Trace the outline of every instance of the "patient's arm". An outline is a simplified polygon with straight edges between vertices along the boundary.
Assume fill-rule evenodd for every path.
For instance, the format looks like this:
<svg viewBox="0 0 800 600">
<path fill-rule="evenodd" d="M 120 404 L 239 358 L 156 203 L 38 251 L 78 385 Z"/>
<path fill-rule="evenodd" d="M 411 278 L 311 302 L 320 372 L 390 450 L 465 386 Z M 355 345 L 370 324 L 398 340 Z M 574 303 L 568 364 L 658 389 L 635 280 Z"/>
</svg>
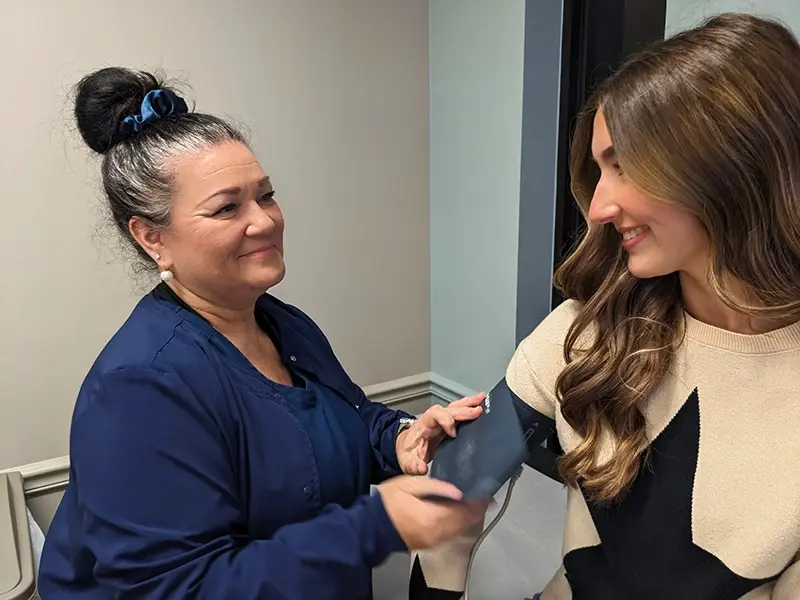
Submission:
<svg viewBox="0 0 800 600">
<path fill-rule="evenodd" d="M 409 600 L 457 600 L 462 597 L 469 575 L 468 571 L 469 557 L 476 540 L 483 530 L 482 522 L 463 536 L 433 549 L 413 554 L 413 559 L 409 590 Z M 555 421 L 539 412 L 521 399 L 512 390 L 512 395 L 517 413 L 526 435 L 529 449 L 544 450 L 542 443 L 555 432 Z"/>
</svg>

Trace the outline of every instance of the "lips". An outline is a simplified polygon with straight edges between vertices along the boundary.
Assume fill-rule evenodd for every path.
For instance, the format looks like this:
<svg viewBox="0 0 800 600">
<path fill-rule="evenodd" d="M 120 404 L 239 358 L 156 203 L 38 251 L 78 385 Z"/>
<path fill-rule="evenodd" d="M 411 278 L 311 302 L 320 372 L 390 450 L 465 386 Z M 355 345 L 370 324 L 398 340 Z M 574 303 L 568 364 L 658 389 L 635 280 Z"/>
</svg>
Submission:
<svg viewBox="0 0 800 600">
<path fill-rule="evenodd" d="M 257 255 L 266 253 L 271 251 L 275 249 L 275 244 L 271 245 L 267 245 L 253 250 L 247 253 L 242 255 L 242 257 L 251 257 Z"/>
<path fill-rule="evenodd" d="M 635 227 L 619 230 L 619 232 L 622 237 L 621 245 L 625 250 L 630 251 L 637 246 L 645 238 L 648 231 L 649 231 L 649 227 L 645 226 L 639 226 Z"/>
<path fill-rule="evenodd" d="M 645 231 L 646 231 L 647 227 L 645 226 L 642 226 L 631 229 L 622 232 L 622 236 L 624 241 L 628 241 L 633 239 Z"/>
</svg>

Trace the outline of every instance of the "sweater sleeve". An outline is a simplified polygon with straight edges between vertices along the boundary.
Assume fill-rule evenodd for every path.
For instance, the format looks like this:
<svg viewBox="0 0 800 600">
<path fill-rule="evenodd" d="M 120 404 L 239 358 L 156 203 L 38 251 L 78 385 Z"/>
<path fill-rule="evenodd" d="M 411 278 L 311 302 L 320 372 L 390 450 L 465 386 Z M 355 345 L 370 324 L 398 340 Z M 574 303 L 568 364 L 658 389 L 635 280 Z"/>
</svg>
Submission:
<svg viewBox="0 0 800 600">
<path fill-rule="evenodd" d="M 567 302 L 557 308 L 517 348 L 507 368 L 505 377 L 510 390 L 516 395 L 515 402 L 517 412 L 527 436 L 529 449 L 538 446 L 554 431 L 557 408 L 555 381 L 563 365 L 563 340 L 577 308 L 573 302 Z M 469 555 L 482 529 L 482 525 L 463 536 L 433 549 L 413 553 L 410 589 L 409 600 L 457 600 L 462 597 L 466 584 Z"/>
<path fill-rule="evenodd" d="M 246 534 L 246 518 L 234 475 L 219 415 L 201 402 L 179 375 L 146 368 L 129 368 L 106 375 L 95 392 L 92 404 L 76 417 L 71 440 L 76 492 L 82 512 L 82 529 L 96 561 L 95 574 L 114 598 L 148 600 L 176 598 L 216 599 L 220 598 L 255 599 L 337 598 L 367 596 L 368 590 L 354 590 L 356 572 L 382 563 L 390 553 L 407 549 L 388 518 L 379 495 L 365 496 L 348 509 L 331 505 L 314 519 L 281 527 L 270 539 L 250 540 Z"/>
</svg>

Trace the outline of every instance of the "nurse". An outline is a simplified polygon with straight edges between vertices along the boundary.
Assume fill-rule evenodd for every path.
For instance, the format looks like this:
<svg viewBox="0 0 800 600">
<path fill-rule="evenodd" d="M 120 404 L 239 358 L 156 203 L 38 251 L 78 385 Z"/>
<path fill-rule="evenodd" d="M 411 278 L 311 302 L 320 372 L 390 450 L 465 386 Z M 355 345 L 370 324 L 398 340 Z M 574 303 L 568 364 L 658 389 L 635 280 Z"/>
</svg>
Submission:
<svg viewBox="0 0 800 600">
<path fill-rule="evenodd" d="M 305 313 L 264 292 L 284 279 L 283 218 L 272 183 L 238 129 L 216 116 L 189 111 L 185 102 L 151 74 L 109 67 L 87 76 L 78 84 L 75 111 L 78 128 L 87 145 L 102 156 L 102 182 L 115 225 L 136 251 L 160 273 L 161 282 L 143 298 L 98 357 L 79 392 L 70 434 L 70 483 L 48 533 L 41 564 L 39 590 L 43 600 L 81 599 L 158 600 L 165 598 L 371 600 L 371 571 L 392 553 L 435 546 L 458 535 L 482 519 L 487 505 L 432 503 L 421 498 L 428 494 L 459 498 L 456 488 L 423 476 L 440 440 L 455 433 L 455 423 L 478 416 L 482 394 L 429 410 L 419 419 L 369 401 L 343 370 L 323 332 Z"/>
</svg>

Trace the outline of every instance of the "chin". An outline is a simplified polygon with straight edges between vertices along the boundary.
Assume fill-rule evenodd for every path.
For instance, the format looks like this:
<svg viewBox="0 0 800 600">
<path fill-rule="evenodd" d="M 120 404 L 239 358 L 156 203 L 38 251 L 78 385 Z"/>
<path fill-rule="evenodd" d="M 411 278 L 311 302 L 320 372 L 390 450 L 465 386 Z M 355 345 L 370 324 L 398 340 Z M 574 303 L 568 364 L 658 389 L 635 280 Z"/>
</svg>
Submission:
<svg viewBox="0 0 800 600">
<path fill-rule="evenodd" d="M 258 273 L 253 273 L 252 276 L 247 278 L 253 288 L 261 290 L 267 290 L 277 285 L 283 281 L 286 271 L 285 266 L 281 265 L 280 267 L 276 267 L 260 269 Z"/>
<path fill-rule="evenodd" d="M 628 262 L 628 270 L 633 276 L 639 279 L 648 279 L 665 276 L 675 271 L 671 269 L 665 266 L 642 260 L 638 257 L 629 257 Z"/>
</svg>

